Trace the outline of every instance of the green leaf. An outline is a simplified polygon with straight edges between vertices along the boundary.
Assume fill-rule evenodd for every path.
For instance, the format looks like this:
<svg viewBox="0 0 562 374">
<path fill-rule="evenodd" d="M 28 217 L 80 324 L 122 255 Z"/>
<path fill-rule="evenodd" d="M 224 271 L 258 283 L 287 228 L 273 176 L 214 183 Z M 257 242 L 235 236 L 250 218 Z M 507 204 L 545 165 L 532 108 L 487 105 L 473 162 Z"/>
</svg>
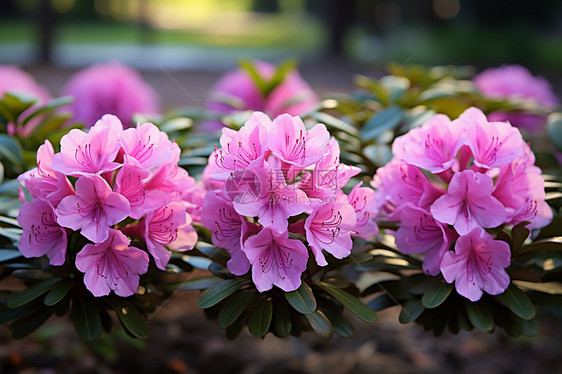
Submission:
<svg viewBox="0 0 562 374">
<path fill-rule="evenodd" d="M 120 321 L 127 331 L 129 331 L 132 335 L 141 339 L 147 339 L 149 336 L 149 329 L 146 323 L 145 317 L 138 311 L 133 303 L 127 299 L 115 296 L 107 299 L 107 300 L 117 315 Z"/>
<path fill-rule="evenodd" d="M 285 298 L 294 309 L 303 314 L 309 314 L 315 311 L 317 307 L 316 300 L 313 293 L 311 288 L 304 282 L 302 282 L 300 287 L 296 291 L 288 292 L 284 293 Z"/>
<path fill-rule="evenodd" d="M 5 134 L 0 134 L 0 160 L 4 160 L 9 162 L 10 164 L 14 166 L 14 171 L 25 171 L 25 166 L 23 156 L 22 148 L 17 140 Z M 3 165 L 6 167 L 9 165 Z"/>
<path fill-rule="evenodd" d="M 60 278 L 51 278 L 39 282 L 18 293 L 8 301 L 7 306 L 11 308 L 15 308 L 26 304 L 35 299 L 39 297 L 48 291 L 56 284 L 62 279 Z"/>
<path fill-rule="evenodd" d="M 295 60 L 288 60 L 278 65 L 275 72 L 273 76 L 267 83 L 265 92 L 264 97 L 268 97 L 286 78 L 288 74 L 295 70 L 297 65 Z"/>
<path fill-rule="evenodd" d="M 334 331 L 332 323 L 330 321 L 323 312 L 319 310 L 316 310 L 312 313 L 304 315 L 307 320 L 315 332 L 325 338 L 330 338 L 333 334 Z"/>
<path fill-rule="evenodd" d="M 443 303 L 447 298 L 450 294 L 453 288 L 453 285 L 445 282 L 441 282 L 439 286 L 428 291 L 423 294 L 421 301 L 423 306 L 429 309 L 437 307 Z"/>
<path fill-rule="evenodd" d="M 556 236 L 559 236 L 562 231 L 562 216 L 560 216 L 551 221 L 550 224 L 542 228 L 535 240 L 540 240 Z"/>
<path fill-rule="evenodd" d="M 7 249 L 0 249 L 0 263 L 8 261 L 23 256 L 19 250 Z"/>
<path fill-rule="evenodd" d="M 469 319 L 465 308 L 461 305 L 456 307 L 456 316 L 458 323 L 459 327 L 466 331 L 472 331 L 474 327 Z"/>
<path fill-rule="evenodd" d="M 246 292 L 241 292 L 227 299 L 221 309 L 217 317 L 217 323 L 220 328 L 225 328 L 229 326 L 236 321 L 249 304 L 253 299 L 255 297 L 256 293 L 252 291 L 248 291 Z"/>
<path fill-rule="evenodd" d="M 494 327 L 494 321 L 492 312 L 489 303 L 485 301 L 473 302 L 466 300 L 465 303 L 465 308 L 469 319 L 473 326 L 482 331 L 489 332 L 493 331 Z"/>
<path fill-rule="evenodd" d="M 9 110 L 12 117 L 11 123 L 12 122 L 16 123 L 17 118 L 26 110 L 32 106 L 37 103 L 37 99 L 34 97 L 24 92 L 14 91 L 5 92 L 3 97 L 0 98 L 0 100 L 5 107 Z"/>
<path fill-rule="evenodd" d="M 255 304 L 252 308 L 250 312 L 248 325 L 250 333 L 256 337 L 260 337 L 264 336 L 267 332 L 271 323 L 273 315 L 273 307 L 271 299 L 267 298 L 268 299 L 262 299 Z"/>
<path fill-rule="evenodd" d="M 536 336 L 539 332 L 539 324 L 538 317 L 537 319 L 536 317 L 529 320 L 521 320 L 522 329 L 522 333 L 530 337 Z"/>
<path fill-rule="evenodd" d="M 329 114 L 321 112 L 313 112 L 309 116 L 321 123 L 325 124 L 327 128 L 329 128 L 342 131 L 350 135 L 355 138 L 359 138 L 359 133 L 357 129 L 344 121 Z"/>
<path fill-rule="evenodd" d="M 368 323 L 372 322 L 376 320 L 376 315 L 374 311 L 356 297 L 347 292 L 332 286 L 326 283 L 319 281 L 315 283 L 322 288 L 338 301 L 342 303 L 345 307 L 359 318 Z"/>
<path fill-rule="evenodd" d="M 31 314 L 17 320 L 13 322 L 10 326 L 11 333 L 14 339 L 21 339 L 25 337 L 34 331 L 47 321 L 47 320 L 52 314 L 52 310 L 45 308 L 41 308 Z"/>
<path fill-rule="evenodd" d="M 235 322 L 226 328 L 226 336 L 228 340 L 233 340 L 237 338 L 235 337 L 238 337 L 242 330 L 248 320 L 249 313 L 248 312 L 244 312 Z"/>
<path fill-rule="evenodd" d="M 101 335 L 102 329 L 102 324 L 97 305 L 92 302 L 92 300 L 87 300 L 83 298 L 77 298 L 73 300 L 72 309 L 70 315 L 70 317 L 77 333 L 83 340 L 90 341 L 96 339 Z"/>
<path fill-rule="evenodd" d="M 548 128 L 549 137 L 558 150 L 562 151 L 562 113 L 552 113 L 548 118 L 547 124 Z"/>
<path fill-rule="evenodd" d="M 195 248 L 213 260 L 222 264 L 226 264 L 230 257 L 229 253 L 225 250 L 217 247 L 211 244 L 204 242 L 200 241 L 196 243 Z"/>
<path fill-rule="evenodd" d="M 332 308 L 328 308 L 323 305 L 318 308 L 323 312 L 330 321 L 336 334 L 342 337 L 352 337 L 355 332 L 353 325 L 346 319 L 341 315 L 339 311 L 335 310 Z"/>
<path fill-rule="evenodd" d="M 186 255 L 182 255 L 181 257 L 182 261 L 183 261 L 189 264 L 195 268 L 203 270 L 208 270 L 210 265 L 214 262 L 210 259 L 205 257 L 199 256 Z"/>
<path fill-rule="evenodd" d="M 58 97 L 51 100 L 45 105 L 39 108 L 32 113 L 23 120 L 24 127 L 30 120 L 39 115 L 43 113 L 47 113 L 54 110 L 58 108 L 72 103 L 74 99 L 70 96 L 61 96 L 63 97 Z"/>
<path fill-rule="evenodd" d="M 223 281 L 223 279 L 213 276 L 207 276 L 205 277 L 196 278 L 181 282 L 166 284 L 159 287 L 169 290 L 202 290 L 207 289 L 214 286 Z"/>
<path fill-rule="evenodd" d="M 422 304 L 420 298 L 413 298 L 408 300 L 402 305 L 402 309 L 399 315 L 399 322 L 402 324 L 406 324 L 411 322 L 415 320 L 423 313 L 425 309 Z"/>
<path fill-rule="evenodd" d="M 239 62 L 239 67 L 247 73 L 258 88 L 258 89 L 264 98 L 267 97 L 268 84 L 261 75 L 253 62 L 248 60 L 243 60 Z"/>
<path fill-rule="evenodd" d="M 197 304 L 199 308 L 204 309 L 211 307 L 215 305 L 227 297 L 235 292 L 247 283 L 246 279 L 239 278 L 237 279 L 229 279 L 225 280 L 210 288 L 203 292 L 200 297 Z"/>
<path fill-rule="evenodd" d="M 403 116 L 403 113 L 401 108 L 397 106 L 391 106 L 376 113 L 366 122 L 361 130 L 361 137 L 363 142 L 367 142 L 374 139 L 384 132 L 395 128 L 400 122 Z"/>
<path fill-rule="evenodd" d="M 280 337 L 284 337 L 288 336 L 291 332 L 292 326 L 292 320 L 290 311 L 286 303 L 280 301 L 274 302 L 273 325 L 273 330 L 276 336 Z"/>
<path fill-rule="evenodd" d="M 530 235 L 530 231 L 524 226 L 530 222 L 522 222 L 513 227 L 511 232 L 512 246 L 512 252 L 514 253 L 518 252 L 523 245 L 525 241 Z"/>
<path fill-rule="evenodd" d="M 64 282 L 57 285 L 50 291 L 46 295 L 44 299 L 44 304 L 47 306 L 51 306 L 56 304 L 64 298 L 68 293 L 72 287 L 72 281 L 67 281 L 69 282 Z"/>
<path fill-rule="evenodd" d="M 30 312 L 34 309 L 37 308 L 37 304 L 27 304 L 23 306 L 16 308 L 9 308 L 4 304 L 0 304 L 0 324 L 4 323 L 9 321 L 20 317 Z"/>
<path fill-rule="evenodd" d="M 374 299 L 367 303 L 368 306 L 375 311 L 379 311 L 397 305 L 397 302 L 391 298 L 386 294 L 382 294 Z"/>
<path fill-rule="evenodd" d="M 529 297 L 521 290 L 512 283 L 502 294 L 494 296 L 495 299 L 503 305 L 507 307 L 516 315 L 521 318 L 525 320 L 529 320 L 535 317 L 536 312 L 533 304 Z"/>
<path fill-rule="evenodd" d="M 410 87 L 410 82 L 407 78 L 393 75 L 383 76 L 380 80 L 381 85 L 389 94 L 389 98 L 391 103 L 395 103 L 401 99 L 405 94 Z"/>
</svg>

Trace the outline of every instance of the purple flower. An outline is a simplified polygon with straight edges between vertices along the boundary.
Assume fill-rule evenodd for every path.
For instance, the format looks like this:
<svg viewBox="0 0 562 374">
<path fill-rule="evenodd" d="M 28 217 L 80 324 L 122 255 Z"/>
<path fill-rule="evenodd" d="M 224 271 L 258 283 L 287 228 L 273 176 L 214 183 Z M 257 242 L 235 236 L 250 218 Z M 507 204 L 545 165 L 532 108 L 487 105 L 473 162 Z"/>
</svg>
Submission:
<svg viewBox="0 0 562 374">
<path fill-rule="evenodd" d="M 143 231 L 143 237 L 146 242 L 147 248 L 150 253 L 153 257 L 158 268 L 164 270 L 171 256 L 171 252 L 165 247 L 177 240 L 179 230 L 186 225 L 191 223 L 191 219 L 180 202 L 175 202 L 148 213 L 142 222 L 140 230 Z M 195 240 L 191 243 L 183 243 L 189 247 L 193 248 L 197 239 L 195 236 Z"/>
<path fill-rule="evenodd" d="M 440 222 L 453 225 L 456 231 L 461 235 L 467 234 L 477 227 L 490 228 L 496 227 L 507 221 L 507 214 L 505 208 L 496 198 L 491 195 L 494 187 L 492 178 L 485 174 L 477 173 L 471 170 L 465 170 L 459 173 L 455 173 L 448 188 L 447 193 L 436 200 L 431 207 L 431 212 L 434 218 Z"/>
<path fill-rule="evenodd" d="M 63 93 L 73 97 L 74 101 L 71 107 L 75 119 L 82 122 L 87 126 L 91 126 L 98 118 L 107 113 L 116 115 L 128 127 L 133 124 L 132 117 L 134 113 L 153 114 L 159 112 L 155 93 L 151 87 L 145 83 L 135 70 L 119 63 L 110 63 L 94 65 L 78 72 L 72 77 L 63 89 Z"/>
<path fill-rule="evenodd" d="M 57 223 L 55 213 L 53 207 L 49 201 L 41 197 L 37 197 L 30 202 L 27 202 L 20 208 L 17 220 L 23 229 L 19 249 L 25 257 L 40 257 L 46 254 L 50 260 L 50 264 L 55 266 L 62 265 L 65 261 L 65 257 L 67 246 L 67 239 L 66 230 Z"/>
<path fill-rule="evenodd" d="M 212 244 L 225 249 L 230 253 L 231 257 L 227 264 L 229 271 L 236 275 L 242 275 L 248 272 L 250 264 L 246 255 L 242 250 L 242 243 L 248 226 L 243 216 L 237 213 L 233 206 L 232 202 L 217 192 L 213 191 L 209 191 L 205 196 L 203 204 L 203 209 L 206 213 L 202 215 L 202 224 L 211 231 Z"/>
<path fill-rule="evenodd" d="M 81 229 L 81 234 L 95 243 L 99 243 L 104 241 L 108 238 L 109 226 L 116 224 L 125 219 L 130 213 L 129 201 L 123 196 L 112 191 L 110 185 L 102 178 L 95 175 L 89 178 L 87 177 L 80 177 L 76 182 L 76 195 L 67 196 L 61 201 L 56 210 L 58 223 L 62 226 L 75 230 Z"/>
<path fill-rule="evenodd" d="M 130 128 L 122 132 L 120 140 L 124 154 L 136 159 L 143 168 L 148 169 L 160 166 L 165 163 L 178 163 L 181 151 L 178 145 L 174 142 L 170 141 L 166 133 L 159 130 L 156 126 L 151 123 L 143 123 L 134 128 Z"/>
<path fill-rule="evenodd" d="M 100 175 L 106 172 L 115 170 L 121 166 L 115 159 L 120 148 L 119 138 L 115 136 L 114 131 L 110 126 L 103 123 L 108 122 L 117 122 L 116 126 L 120 126 L 120 121 L 114 116 L 106 115 L 98 122 L 100 126 L 97 125 L 91 128 L 89 134 L 77 129 L 72 129 L 69 133 L 62 137 L 61 142 L 60 152 L 54 155 L 51 168 L 60 173 L 76 177 L 85 176 Z"/>
<path fill-rule="evenodd" d="M 455 282 L 455 287 L 458 293 L 472 301 L 478 301 L 484 292 L 493 295 L 497 295 L 503 293 L 510 283 L 510 278 L 505 270 L 510 264 L 511 253 L 508 243 L 498 240 L 494 240 L 492 236 L 480 228 L 476 228 L 467 235 L 458 238 L 455 247 L 455 252 L 449 251 L 444 255 L 441 265 L 441 271 L 445 279 L 449 283 Z"/>
<path fill-rule="evenodd" d="M 531 100 L 539 104 L 547 107 L 557 105 L 558 100 L 547 80 L 541 77 L 534 77 L 525 67 L 517 65 L 507 65 L 501 67 L 487 70 L 481 73 L 474 78 L 474 82 L 477 87 L 484 95 L 499 99 L 512 98 Z M 522 112 L 510 112 L 498 111 L 489 114 L 488 118 L 492 121 L 507 121 L 511 123 L 515 126 L 531 130 L 541 130 L 546 122 L 545 116 Z"/>
<path fill-rule="evenodd" d="M 308 256 L 308 252 L 305 246 L 300 240 L 288 238 L 288 231 L 279 234 L 273 227 L 265 227 L 256 235 L 251 236 L 245 241 L 243 249 L 252 267 L 252 279 L 260 293 L 271 289 L 274 285 L 286 292 L 294 291 L 301 285 L 301 275 L 306 268 Z"/>
<path fill-rule="evenodd" d="M 55 208 L 63 198 L 67 196 L 75 193 L 71 183 L 65 175 L 55 171 L 51 168 L 52 160 L 54 156 L 54 150 L 52 144 L 46 139 L 44 144 L 40 146 L 37 152 L 37 167 L 19 176 L 17 180 L 26 187 L 34 198 L 41 197 L 46 198 Z"/>
<path fill-rule="evenodd" d="M 421 208 L 415 206 L 410 203 L 402 206 L 393 213 L 392 218 L 400 220 L 400 227 L 395 234 L 396 244 L 402 253 L 408 254 L 415 253 L 424 253 L 423 270 L 427 273 L 434 276 L 439 275 L 441 262 L 444 255 L 448 250 L 450 245 L 457 236 L 455 232 L 437 221 L 432 217 L 431 213 Z"/>
<path fill-rule="evenodd" d="M 145 252 L 135 247 L 129 247 L 130 242 L 128 238 L 119 231 L 110 229 L 106 240 L 100 243 L 92 244 L 88 244 L 76 255 L 76 265 L 77 269 L 84 273 L 84 282 L 86 286 L 94 296 L 98 297 L 108 295 L 112 289 L 119 296 L 125 297 L 133 295 L 137 290 L 139 283 L 139 275 L 147 272 L 149 260 L 148 256 Z"/>
<path fill-rule="evenodd" d="M 351 237 L 351 233 L 356 223 L 356 214 L 352 205 L 343 200 L 330 204 L 322 204 L 317 206 L 306 220 L 304 227 L 306 231 L 306 237 L 318 265 L 323 266 L 328 264 L 322 252 L 323 249 L 339 259 L 346 257 L 351 253 L 353 243 Z"/>
<path fill-rule="evenodd" d="M 353 229 L 354 234 L 364 239 L 367 239 L 377 235 L 379 230 L 377 225 L 374 220 L 374 218 L 378 212 L 375 202 L 375 192 L 373 189 L 366 187 L 361 187 L 362 182 L 359 182 L 348 195 L 348 200 L 356 212 L 356 223 Z"/>
<path fill-rule="evenodd" d="M 213 88 L 207 107 L 212 110 L 228 114 L 236 111 L 251 110 L 264 112 L 272 117 L 276 117 L 283 113 L 287 113 L 294 116 L 300 115 L 313 108 L 318 104 L 318 98 L 309 85 L 304 81 L 296 70 L 289 72 L 283 81 L 279 83 L 267 97 L 263 96 L 256 84 L 245 70 L 240 69 L 226 74 L 221 78 Z M 261 77 L 266 81 L 272 79 L 276 69 L 274 65 L 257 60 L 254 66 Z"/>
</svg>

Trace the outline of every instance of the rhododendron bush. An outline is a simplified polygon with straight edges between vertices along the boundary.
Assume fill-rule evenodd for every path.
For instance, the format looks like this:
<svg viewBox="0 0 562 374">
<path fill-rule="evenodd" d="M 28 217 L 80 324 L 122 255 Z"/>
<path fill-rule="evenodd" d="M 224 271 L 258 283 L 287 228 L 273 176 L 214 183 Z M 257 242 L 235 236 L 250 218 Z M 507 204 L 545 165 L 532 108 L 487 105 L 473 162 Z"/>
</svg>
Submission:
<svg viewBox="0 0 562 374">
<path fill-rule="evenodd" d="M 536 311 L 560 313 L 561 185 L 562 115 L 554 112 L 558 101 L 547 81 L 518 66 L 499 67 L 476 76 L 470 67 L 389 66 L 389 74 L 378 79 L 358 76 L 356 92 L 326 95 L 320 100 L 290 62 L 276 66 L 263 62 L 242 62 L 240 70 L 229 72 L 213 88 L 206 108 L 175 108 L 157 115 L 154 95 L 135 72 L 115 64 L 107 66 L 118 73 L 99 73 L 100 66 L 80 73 L 67 85 L 70 98 L 46 100 L 25 74 L 21 84 L 6 88 L 0 104 L 2 183 L 0 187 L 0 279 L 16 278 L 22 281 L 21 290 L 9 289 L 0 294 L 0 321 L 9 321 L 13 337 L 24 337 L 54 315 L 69 315 L 79 336 L 89 341 L 112 329 L 113 312 L 129 334 L 143 339 L 148 336 L 147 318 L 175 291 L 201 292 L 197 305 L 233 340 L 246 327 L 257 338 L 270 332 L 279 337 L 313 331 L 325 337 L 354 335 L 353 318 L 374 323 L 377 311 L 395 306 L 400 323 L 416 322 L 436 334 L 476 329 L 491 332 L 498 326 L 511 335 L 536 335 L 539 324 Z"/>
</svg>

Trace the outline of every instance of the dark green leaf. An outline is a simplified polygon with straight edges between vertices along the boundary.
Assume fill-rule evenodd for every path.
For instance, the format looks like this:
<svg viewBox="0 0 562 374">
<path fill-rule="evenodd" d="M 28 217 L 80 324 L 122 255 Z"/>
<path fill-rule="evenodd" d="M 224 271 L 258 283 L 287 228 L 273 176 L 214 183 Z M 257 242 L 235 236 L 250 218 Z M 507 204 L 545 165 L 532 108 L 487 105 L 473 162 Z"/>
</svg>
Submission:
<svg viewBox="0 0 562 374">
<path fill-rule="evenodd" d="M 26 304 L 35 299 L 39 297 L 48 291 L 56 284 L 62 279 L 59 278 L 52 278 L 39 282 L 16 294 L 8 301 L 7 306 L 11 308 L 15 308 Z"/>
<path fill-rule="evenodd" d="M 558 150 L 562 151 L 562 113 L 552 113 L 548 118 L 548 129 L 549 137 Z"/>
<path fill-rule="evenodd" d="M 248 325 L 250 333 L 256 337 L 260 337 L 264 336 L 267 332 L 271 323 L 273 315 L 273 307 L 271 299 L 267 298 L 268 299 L 262 299 L 254 304 L 250 312 Z"/>
<path fill-rule="evenodd" d="M 341 313 L 333 308 L 328 308 L 322 305 L 319 309 L 323 312 L 330 321 L 336 334 L 342 337 L 352 337 L 355 333 L 353 325 L 346 319 L 341 315 Z"/>
<path fill-rule="evenodd" d="M 120 297 L 109 297 L 107 300 L 116 313 L 120 321 L 127 331 L 131 333 L 134 336 L 143 339 L 147 339 L 149 336 L 149 329 L 146 323 L 146 319 L 145 318 L 128 299 Z"/>
<path fill-rule="evenodd" d="M 60 107 L 73 103 L 73 98 L 70 96 L 64 96 L 62 97 L 58 97 L 51 100 L 45 105 L 40 107 L 28 116 L 23 120 L 23 125 L 25 125 L 32 119 L 38 115 L 49 112 Z"/>
<path fill-rule="evenodd" d="M 462 305 L 458 306 L 458 304 L 456 308 L 455 307 L 456 312 L 456 316 L 458 323 L 459 327 L 466 331 L 470 331 L 474 328 L 468 317 L 465 307 Z"/>
<path fill-rule="evenodd" d="M 312 313 L 304 315 L 307 320 L 315 332 L 325 338 L 330 338 L 333 334 L 333 327 L 330 321 L 322 311 L 317 310 Z"/>
<path fill-rule="evenodd" d="M 162 285 L 161 287 L 170 290 L 202 290 L 207 289 L 218 284 L 224 280 L 214 276 L 207 276 L 205 277 L 196 278 L 181 282 Z"/>
<path fill-rule="evenodd" d="M 280 301 L 274 302 L 273 325 L 273 330 L 276 336 L 280 337 L 284 337 L 288 336 L 291 332 L 292 326 L 292 320 L 290 311 L 286 303 Z"/>
<path fill-rule="evenodd" d="M 522 222 L 513 227 L 511 232 L 512 246 L 512 252 L 514 253 L 518 252 L 523 245 L 525 241 L 530 235 L 530 231 L 524 226 L 530 222 Z"/>
<path fill-rule="evenodd" d="M 402 305 L 402 309 L 399 315 L 399 322 L 403 324 L 409 323 L 415 320 L 423 313 L 425 309 L 422 304 L 420 298 L 413 298 L 408 300 Z"/>
<path fill-rule="evenodd" d="M 44 304 L 47 306 L 51 306 L 56 304 L 66 296 L 72 287 L 72 282 L 68 281 L 69 282 L 62 282 L 55 286 L 52 290 L 47 293 L 44 299 Z"/>
<path fill-rule="evenodd" d="M 286 78 L 288 74 L 295 70 L 297 63 L 293 60 L 288 60 L 278 65 L 276 70 L 273 76 L 267 84 L 264 97 L 268 97 Z"/>
<path fill-rule="evenodd" d="M 249 75 L 253 82 L 258 88 L 258 89 L 264 98 L 267 97 L 268 84 L 261 75 L 256 67 L 252 61 L 247 60 L 243 60 L 239 62 L 240 68 L 245 71 Z"/>
<path fill-rule="evenodd" d="M 5 108 L 9 110 L 11 115 L 11 122 L 16 123 L 17 118 L 26 110 L 38 102 L 36 98 L 24 92 L 14 91 L 10 92 L 5 92 L 3 97 L 0 98 L 0 100 Z"/>
<path fill-rule="evenodd" d="M 467 300 L 465 302 L 465 306 L 468 317 L 473 326 L 482 331 L 491 332 L 494 328 L 494 321 L 492 312 L 489 303 L 485 301 L 473 302 Z"/>
<path fill-rule="evenodd" d="M 228 340 L 233 340 L 237 338 L 235 337 L 238 337 L 242 330 L 248 320 L 249 313 L 248 312 L 244 312 L 235 322 L 226 328 L 226 336 Z"/>
<path fill-rule="evenodd" d="M 556 236 L 559 236 L 562 231 L 562 216 L 556 218 L 548 225 L 541 229 L 538 236 L 534 239 L 536 240 L 540 240 L 545 239 Z"/>
<path fill-rule="evenodd" d="M 366 142 L 374 139 L 384 132 L 395 128 L 401 121 L 403 114 L 402 109 L 397 106 L 391 106 L 373 115 L 365 124 L 361 131 L 361 135 L 363 142 Z"/>
<path fill-rule="evenodd" d="M 229 326 L 236 321 L 249 304 L 254 298 L 256 293 L 252 291 L 247 291 L 236 294 L 226 300 L 219 313 L 217 319 L 217 323 L 219 327 L 224 328 Z"/>
<path fill-rule="evenodd" d="M 302 282 L 300 287 L 296 290 L 291 292 L 284 293 L 285 298 L 294 309 L 303 314 L 309 314 L 316 310 L 317 306 L 316 300 L 313 293 L 311 288 L 304 282 Z"/>
<path fill-rule="evenodd" d="M 205 257 L 199 256 L 184 255 L 180 257 L 183 261 L 198 269 L 204 270 L 208 270 L 210 265 L 214 262 L 210 259 Z"/>
<path fill-rule="evenodd" d="M 0 134 L 0 160 L 5 160 L 10 162 L 14 166 L 14 170 L 18 170 L 25 171 L 25 166 L 23 158 L 22 148 L 17 140 L 5 134 Z M 7 167 L 6 163 L 3 165 Z"/>
<path fill-rule="evenodd" d="M 537 318 L 536 317 L 529 320 L 521 320 L 522 324 L 522 332 L 527 336 L 532 337 L 537 335 L 539 331 L 539 322 Z"/>
<path fill-rule="evenodd" d="M 368 306 L 375 311 L 379 311 L 393 306 L 397 305 L 397 302 L 391 298 L 386 294 L 382 294 L 374 299 L 367 303 Z"/>
<path fill-rule="evenodd" d="M 47 320 L 52 314 L 52 310 L 45 308 L 41 308 L 33 313 L 17 320 L 10 325 L 11 334 L 14 339 L 21 339 L 28 335 L 34 331 L 47 321 Z"/>
<path fill-rule="evenodd" d="M 532 302 L 528 296 L 516 286 L 512 284 L 501 294 L 493 297 L 502 304 L 509 308 L 514 314 L 521 318 L 525 320 L 529 320 L 535 317 L 535 308 Z"/>
<path fill-rule="evenodd" d="M 452 291 L 453 285 L 445 282 L 441 282 L 439 286 L 432 289 L 424 293 L 421 300 L 423 306 L 429 309 L 434 308 L 440 305 L 445 301 Z"/>
<path fill-rule="evenodd" d="M 34 309 L 37 308 L 37 304 L 27 304 L 23 306 L 16 308 L 9 308 L 4 304 L 0 304 L 0 324 L 4 323 L 9 321 L 20 317 L 28 313 Z"/>
<path fill-rule="evenodd" d="M 376 315 L 374 311 L 356 297 L 347 292 L 332 286 L 326 283 L 319 281 L 315 283 L 322 288 L 338 301 L 342 303 L 345 307 L 359 318 L 368 323 L 372 322 L 376 320 Z"/>
<path fill-rule="evenodd" d="M 198 307 L 204 309 L 211 307 L 215 305 L 239 289 L 248 282 L 246 279 L 237 278 L 239 279 L 227 279 L 212 287 L 203 292 L 200 297 L 198 303 Z"/>
<path fill-rule="evenodd" d="M 102 327 L 101 319 L 99 314 L 97 305 L 92 302 L 92 300 L 87 300 L 83 298 L 74 298 L 72 308 L 70 315 L 70 317 L 73 322 L 76 331 L 80 338 L 89 341 L 96 339 L 101 335 Z"/>
<path fill-rule="evenodd" d="M 11 249 L 0 249 L 0 263 L 3 262 L 11 260 L 15 258 L 22 257 L 22 255 L 20 251 Z"/>
<path fill-rule="evenodd" d="M 222 264 L 226 264 L 230 257 L 229 253 L 225 250 L 217 247 L 211 244 L 204 242 L 200 241 L 196 244 L 195 248 L 213 260 Z"/>
</svg>

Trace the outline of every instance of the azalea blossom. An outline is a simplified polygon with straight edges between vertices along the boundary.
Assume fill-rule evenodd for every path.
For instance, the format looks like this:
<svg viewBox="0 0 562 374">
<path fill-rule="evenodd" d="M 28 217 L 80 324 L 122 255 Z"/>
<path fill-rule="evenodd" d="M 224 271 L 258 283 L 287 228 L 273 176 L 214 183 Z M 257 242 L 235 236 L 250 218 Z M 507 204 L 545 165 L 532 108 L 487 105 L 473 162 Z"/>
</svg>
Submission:
<svg viewBox="0 0 562 374">
<path fill-rule="evenodd" d="M 151 123 L 145 123 L 132 128 L 126 129 L 122 134 L 120 138 L 120 143 L 124 153 L 129 156 L 136 159 L 143 168 L 149 169 L 153 167 L 157 167 L 164 163 L 178 163 L 181 151 L 178 145 L 174 142 L 170 141 L 166 133 L 159 130 L 156 126 Z"/>
<path fill-rule="evenodd" d="M 352 244 L 351 233 L 356 223 L 356 215 L 353 206 L 346 201 L 339 201 L 332 204 L 326 204 L 318 205 L 312 212 L 305 222 L 306 237 L 318 265 L 323 266 L 328 265 L 322 250 L 324 250 L 339 259 L 346 257 L 351 253 Z"/>
<path fill-rule="evenodd" d="M 20 242 L 19 249 L 25 257 L 39 257 L 47 255 L 50 264 L 56 266 L 62 265 L 65 261 L 65 256 L 67 248 L 67 237 L 66 230 L 57 223 L 56 219 L 56 215 L 52 205 L 49 201 L 41 197 L 38 197 L 29 202 L 24 203 L 20 209 L 17 219 L 23 230 Z"/>
<path fill-rule="evenodd" d="M 243 249 L 252 267 L 252 278 L 259 292 L 263 292 L 271 289 L 274 285 L 286 292 L 294 291 L 301 285 L 301 275 L 306 268 L 308 253 L 306 247 L 300 240 L 288 238 L 288 231 L 279 234 L 273 227 L 264 227 L 259 233 L 250 237 L 245 241 Z"/>
<path fill-rule="evenodd" d="M 455 287 L 458 293 L 472 301 L 478 301 L 484 292 L 493 295 L 501 294 L 506 290 L 510 282 L 509 276 L 505 270 L 510 264 L 511 254 L 509 244 L 501 240 L 497 240 L 480 228 L 476 228 L 467 235 L 462 236 L 457 239 L 454 252 L 448 251 L 443 257 L 441 264 L 441 271 L 445 279 L 449 283 L 455 282 Z"/>
<path fill-rule="evenodd" d="M 150 115 L 158 113 L 158 106 L 155 92 L 142 78 L 135 70 L 119 63 L 113 62 L 104 64 L 97 64 L 82 70 L 72 76 L 63 89 L 64 95 L 73 96 L 73 103 L 69 108 L 74 114 L 74 118 L 89 127 L 101 116 L 108 113 L 116 116 L 128 127 L 134 124 L 132 120 L 133 114 L 139 113 Z"/>
<path fill-rule="evenodd" d="M 374 219 L 378 211 L 378 210 L 375 204 L 375 193 L 373 189 L 366 187 L 361 187 L 363 182 L 360 182 L 352 189 L 348 196 L 348 201 L 354 209 L 356 214 L 356 222 L 353 230 L 354 234 L 364 239 L 367 239 L 378 234 L 378 227 Z"/>
<path fill-rule="evenodd" d="M 105 241 L 108 236 L 110 226 L 118 223 L 125 219 L 130 213 L 130 205 L 128 200 L 123 196 L 112 191 L 110 185 L 102 178 L 95 175 L 89 178 L 87 177 L 80 177 L 76 182 L 76 195 L 71 195 L 64 198 L 57 207 L 56 211 L 58 223 L 62 226 L 75 230 L 81 230 L 81 234 L 95 243 L 99 243 Z"/>
<path fill-rule="evenodd" d="M 76 268 L 84 273 L 84 282 L 87 288 L 94 296 L 98 297 L 107 295 L 113 290 L 118 296 L 127 297 L 133 295 L 137 290 L 139 283 L 139 275 L 147 272 L 149 260 L 147 253 L 135 247 L 129 246 L 130 240 L 124 235 L 120 231 L 111 229 L 109 231 L 107 239 L 102 242 L 94 244 L 87 244 L 76 256 Z"/>
</svg>

